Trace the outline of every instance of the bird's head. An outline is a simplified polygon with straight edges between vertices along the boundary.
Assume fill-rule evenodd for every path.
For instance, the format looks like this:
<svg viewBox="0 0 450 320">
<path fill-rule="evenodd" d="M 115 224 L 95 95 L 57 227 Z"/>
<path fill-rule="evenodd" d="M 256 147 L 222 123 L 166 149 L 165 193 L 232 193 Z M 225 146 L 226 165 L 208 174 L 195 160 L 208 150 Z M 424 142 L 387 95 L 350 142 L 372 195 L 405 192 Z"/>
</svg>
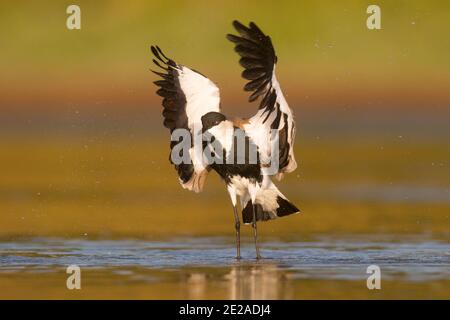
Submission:
<svg viewBox="0 0 450 320">
<path fill-rule="evenodd" d="M 210 112 L 208 113 L 207 113 L 201 117 L 202 125 L 202 131 L 203 133 L 216 126 L 220 124 L 221 122 L 226 120 L 226 116 L 221 113 L 217 112 Z"/>
</svg>

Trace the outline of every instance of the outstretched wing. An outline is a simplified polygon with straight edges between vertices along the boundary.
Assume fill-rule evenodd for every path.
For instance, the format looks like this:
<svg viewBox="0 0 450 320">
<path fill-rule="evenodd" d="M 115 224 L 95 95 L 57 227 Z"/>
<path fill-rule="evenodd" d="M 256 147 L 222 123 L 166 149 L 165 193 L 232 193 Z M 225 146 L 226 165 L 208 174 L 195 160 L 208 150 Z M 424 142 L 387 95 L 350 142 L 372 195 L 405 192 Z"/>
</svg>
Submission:
<svg viewBox="0 0 450 320">
<path fill-rule="evenodd" d="M 249 98 L 250 102 L 260 99 L 259 109 L 256 115 L 249 119 L 248 123 L 244 125 L 244 129 L 257 145 L 262 156 L 269 159 L 273 153 L 271 129 L 278 130 L 279 148 L 278 157 L 279 163 L 277 176 L 280 180 L 284 173 L 291 172 L 297 168 L 293 150 L 295 135 L 295 124 L 292 111 L 287 104 L 275 75 L 275 69 L 277 58 L 270 37 L 266 35 L 251 21 L 248 28 L 236 20 L 232 24 L 239 34 L 239 36 L 228 34 L 226 38 L 235 44 L 235 50 L 242 58 L 238 61 L 244 69 L 241 76 L 250 81 L 244 86 L 244 90 L 252 92 Z"/>
<path fill-rule="evenodd" d="M 202 155 L 194 147 L 194 141 L 196 134 L 201 133 L 202 126 L 201 117 L 205 114 L 213 111 L 220 112 L 220 97 L 219 90 L 215 84 L 204 76 L 166 57 L 158 46 L 152 46 L 151 49 L 156 59 L 152 59 L 154 63 L 164 71 L 160 72 L 152 71 L 163 79 L 154 82 L 159 88 L 156 93 L 164 98 L 162 102 L 163 108 L 164 126 L 170 130 L 172 138 L 183 130 L 187 134 L 190 139 L 191 145 L 188 154 L 183 154 L 183 150 L 177 147 L 179 140 L 171 141 L 171 155 L 170 160 L 174 165 L 178 173 L 181 185 L 185 188 L 197 192 L 201 192 L 209 167 L 204 164 Z M 182 161 L 173 161 L 172 154 L 177 154 Z M 175 147 L 177 152 L 173 153 Z"/>
</svg>

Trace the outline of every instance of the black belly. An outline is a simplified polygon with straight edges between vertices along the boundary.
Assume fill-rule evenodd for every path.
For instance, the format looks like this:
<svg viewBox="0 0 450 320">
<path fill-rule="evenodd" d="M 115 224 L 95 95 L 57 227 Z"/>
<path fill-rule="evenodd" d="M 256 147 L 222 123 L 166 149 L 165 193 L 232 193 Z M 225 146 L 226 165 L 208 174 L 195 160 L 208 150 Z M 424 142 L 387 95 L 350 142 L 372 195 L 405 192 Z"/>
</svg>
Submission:
<svg viewBox="0 0 450 320">
<path fill-rule="evenodd" d="M 214 163 L 209 166 L 216 171 L 227 184 L 229 183 L 231 178 L 235 176 L 241 176 L 257 182 L 261 182 L 263 177 L 261 168 L 259 151 L 256 145 L 246 136 L 244 141 L 245 145 L 243 149 L 244 150 L 243 154 L 239 154 L 237 146 L 238 141 L 235 135 L 231 149 L 232 150 L 225 150 L 221 145 L 216 143 L 217 150 L 213 150 L 212 146 L 206 143 L 204 144 L 204 148 L 209 148 L 209 153 L 213 152 L 216 156 L 220 155 L 221 163 Z M 234 127 L 234 133 L 241 130 L 241 129 Z M 256 152 L 256 155 L 252 157 L 249 152 Z M 215 140 L 214 136 L 211 141 Z"/>
<path fill-rule="evenodd" d="M 256 182 L 261 182 L 263 177 L 262 176 L 261 168 L 259 164 L 214 164 L 210 167 L 217 172 L 220 176 L 227 184 L 230 183 L 231 178 L 235 176 L 245 177 Z"/>
</svg>

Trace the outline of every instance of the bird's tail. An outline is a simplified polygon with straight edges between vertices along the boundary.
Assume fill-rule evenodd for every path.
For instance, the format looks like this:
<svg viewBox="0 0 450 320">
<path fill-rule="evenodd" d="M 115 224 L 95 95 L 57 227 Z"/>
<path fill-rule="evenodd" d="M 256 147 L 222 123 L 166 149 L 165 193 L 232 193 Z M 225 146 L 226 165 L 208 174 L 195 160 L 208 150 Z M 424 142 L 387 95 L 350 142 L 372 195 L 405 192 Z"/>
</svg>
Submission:
<svg viewBox="0 0 450 320">
<path fill-rule="evenodd" d="M 286 198 L 277 188 L 272 182 L 268 187 L 260 189 L 256 195 L 255 206 L 256 221 L 267 221 L 299 212 L 299 209 Z M 243 224 L 249 224 L 253 222 L 253 208 L 250 199 L 244 199 L 242 206 L 244 208 L 242 211 Z"/>
</svg>

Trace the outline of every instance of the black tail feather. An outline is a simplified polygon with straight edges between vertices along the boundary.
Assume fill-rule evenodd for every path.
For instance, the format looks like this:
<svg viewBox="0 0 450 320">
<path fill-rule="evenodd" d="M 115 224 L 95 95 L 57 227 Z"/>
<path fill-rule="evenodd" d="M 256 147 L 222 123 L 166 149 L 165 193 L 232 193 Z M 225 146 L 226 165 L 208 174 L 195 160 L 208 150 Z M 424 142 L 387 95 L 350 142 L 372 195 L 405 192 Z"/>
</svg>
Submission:
<svg viewBox="0 0 450 320">
<path fill-rule="evenodd" d="M 283 198 L 279 196 L 277 198 L 277 202 L 279 206 L 276 211 L 277 211 L 277 216 L 280 217 L 286 216 L 291 214 L 299 212 L 299 209 L 293 204 L 286 199 Z"/>
<path fill-rule="evenodd" d="M 248 224 L 253 222 L 253 213 L 252 204 L 250 200 L 242 211 L 242 215 L 243 221 L 244 224 Z M 262 206 L 260 204 L 256 204 L 255 208 L 256 210 L 256 221 L 266 221 L 272 219 L 269 212 L 263 210 Z"/>
<path fill-rule="evenodd" d="M 293 204 L 286 199 L 279 196 L 277 198 L 278 208 L 272 212 L 264 211 L 262 205 L 258 204 L 255 205 L 256 221 L 265 221 L 285 216 L 299 212 L 299 209 Z M 253 210 L 251 201 L 248 201 L 246 206 L 242 211 L 243 224 L 249 224 L 253 222 Z"/>
</svg>

